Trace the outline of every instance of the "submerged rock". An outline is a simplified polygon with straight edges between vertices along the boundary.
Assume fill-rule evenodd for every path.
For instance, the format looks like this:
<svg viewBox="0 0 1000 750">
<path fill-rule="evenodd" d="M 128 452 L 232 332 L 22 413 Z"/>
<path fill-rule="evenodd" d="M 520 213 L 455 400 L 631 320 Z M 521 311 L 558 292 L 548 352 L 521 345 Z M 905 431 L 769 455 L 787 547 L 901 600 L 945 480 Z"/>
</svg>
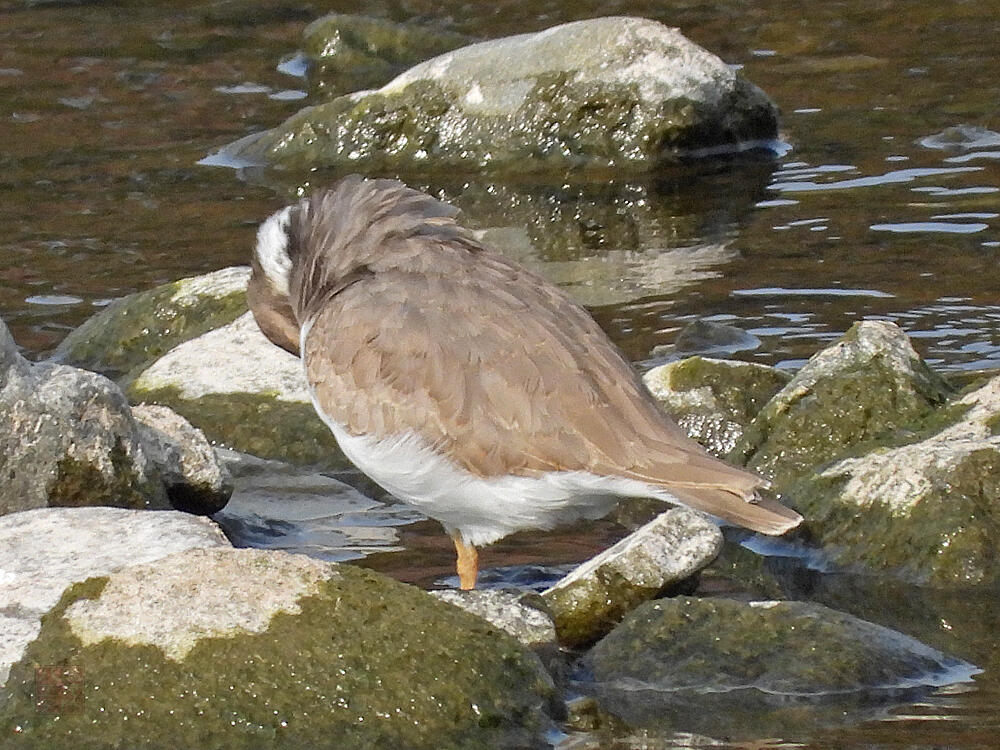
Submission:
<svg viewBox="0 0 1000 750">
<path fill-rule="evenodd" d="M 415 66 L 380 89 L 347 95 L 300 112 L 273 130 L 238 141 L 223 151 L 232 160 L 302 167 L 364 165 L 365 170 L 415 167 L 545 171 L 570 167 L 612 167 L 643 170 L 699 152 L 737 149 L 741 143 L 776 137 L 777 109 L 764 93 L 719 58 L 689 41 L 676 30 L 642 18 L 610 17 L 569 23 L 534 34 L 525 34 L 463 47 Z"/>
<path fill-rule="evenodd" d="M 645 385 L 684 430 L 713 454 L 723 456 L 730 452 L 742 436 L 746 428 L 769 400 L 789 382 L 792 376 L 775 368 L 755 363 L 697 357 L 690 358 L 653 368 L 643 376 Z"/>
<path fill-rule="evenodd" d="M 137 422 L 146 452 L 157 467 L 172 506 L 176 509 L 191 513 L 210 515 L 222 509 L 233 492 L 233 483 L 228 471 L 206 439 L 204 433 L 168 407 L 159 405 L 141 404 L 132 408 L 132 413 Z"/>
<path fill-rule="evenodd" d="M 581 646 L 592 642 L 612 629 L 627 612 L 639 604 L 658 595 L 667 587 L 689 578 L 714 560 L 722 547 L 723 539 L 720 529 L 701 513 L 678 507 L 665 512 L 605 551 L 579 566 L 542 594 L 554 618 L 559 641 L 567 646 Z"/>
<path fill-rule="evenodd" d="M 299 359 L 271 343 L 260 331 L 250 312 L 231 323 L 180 344 L 139 374 L 129 388 L 128 395 L 134 401 L 145 401 L 167 405 L 204 431 L 209 439 L 236 450 L 267 458 L 278 458 L 299 464 L 314 464 L 329 468 L 343 468 L 350 465 L 340 451 L 330 431 L 317 415 L 311 403 L 303 369 Z"/>
<path fill-rule="evenodd" d="M 736 738 L 774 736 L 792 739 L 821 725 L 867 718 L 864 708 L 909 699 L 938 687 L 968 680 L 979 670 L 966 662 L 948 656 L 900 633 L 815 604 L 803 602 L 743 602 L 732 600 L 681 597 L 644 603 L 583 658 L 595 682 L 580 687 L 598 697 L 602 707 L 634 726 L 722 734 Z"/>
<path fill-rule="evenodd" d="M 125 566 L 152 562 L 179 551 L 199 547 L 230 547 L 217 525 L 206 519 L 172 511 L 152 512 L 105 508 L 49 508 L 13 513 L 0 518 L 0 685 L 6 682 L 10 665 L 21 659 L 28 644 L 39 634 L 41 617 L 55 606 L 67 586 L 94 576 L 105 576 Z"/>
<path fill-rule="evenodd" d="M 157 468 L 147 452 L 124 395 L 112 381 L 91 372 L 49 363 L 32 364 L 20 356 L 5 324 L 0 320 L 0 452 L 0 514 L 49 506 L 108 505 L 131 508 L 170 508 Z"/>
<path fill-rule="evenodd" d="M 151 737 L 163 747 L 224 746 L 228 748 L 387 747 L 423 748 L 546 747 L 543 734 L 549 722 L 545 709 L 553 688 L 537 659 L 506 633 L 419 590 L 371 572 L 279 552 L 216 549 L 182 552 L 151 565 L 136 566 L 72 587 L 45 622 L 40 635 L 11 673 L 8 704 L 0 710 L 0 729 L 8 740 L 41 748 L 86 741 L 96 747 L 146 746 Z M 70 710 L 39 711 L 32 693 L 35 664 L 63 664 L 69 662 L 86 675 L 81 703 Z"/>
<path fill-rule="evenodd" d="M 732 452 L 731 457 L 779 485 L 843 454 L 850 448 L 891 436 L 895 431 L 925 416 L 947 399 L 951 389 L 917 355 L 905 334 L 893 323 L 866 320 L 856 324 L 836 343 L 814 355 L 789 383 L 768 402 L 748 427 Z"/>
<path fill-rule="evenodd" d="M 72 332 L 62 341 L 53 354 L 54 361 L 96 371 L 114 379 L 128 381 L 140 370 L 178 344 L 232 321 L 247 309 L 245 293 L 250 273 L 249 267 L 230 267 L 211 273 L 172 282 L 116 300 Z"/>
<path fill-rule="evenodd" d="M 321 88 L 330 88 L 337 94 L 383 84 L 409 67 L 429 58 L 477 41 L 466 35 L 430 27 L 394 23 L 389 20 L 360 15 L 333 13 L 323 16 L 307 25 L 303 32 L 303 51 L 313 66 L 310 74 Z"/>
<path fill-rule="evenodd" d="M 995 377 L 982 387 L 952 400 L 922 424 L 894 436 L 897 446 L 879 448 L 820 469 L 787 487 L 787 494 L 807 517 L 817 541 L 837 564 L 900 576 L 914 583 L 935 587 L 1000 584 L 1000 562 L 995 551 L 1000 548 L 1000 423 L 1000 377 Z"/>
</svg>

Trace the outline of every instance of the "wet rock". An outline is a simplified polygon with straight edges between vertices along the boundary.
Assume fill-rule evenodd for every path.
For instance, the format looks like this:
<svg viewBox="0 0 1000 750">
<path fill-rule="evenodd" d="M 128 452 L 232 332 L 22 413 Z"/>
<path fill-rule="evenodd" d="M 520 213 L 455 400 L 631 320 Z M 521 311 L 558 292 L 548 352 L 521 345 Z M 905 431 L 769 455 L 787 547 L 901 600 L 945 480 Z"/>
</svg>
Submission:
<svg viewBox="0 0 1000 750">
<path fill-rule="evenodd" d="M 761 343 L 758 337 L 738 327 L 707 320 L 695 320 L 685 326 L 678 334 L 674 343 L 676 351 L 688 353 L 728 353 L 757 348 Z"/>
<path fill-rule="evenodd" d="M 868 718 L 864 709 L 910 699 L 935 687 L 968 681 L 979 669 L 933 649 L 905 635 L 810 602 L 756 602 L 680 597 L 643 604 L 588 653 L 584 660 L 596 683 L 581 687 L 598 697 L 602 707 L 634 726 L 720 734 L 736 738 L 775 736 L 792 739 L 826 724 Z"/>
<path fill-rule="evenodd" d="M 330 561 L 350 560 L 378 552 L 394 552 L 402 549 L 396 527 L 425 518 L 415 510 L 387 496 L 384 502 L 367 496 L 336 478 L 318 472 L 297 468 L 283 462 L 268 460 L 221 449 L 219 453 L 234 476 L 235 488 L 227 507 L 212 517 L 235 545 L 303 553 Z"/>
<path fill-rule="evenodd" d="M 313 64 L 312 76 L 316 78 L 319 86 L 340 93 L 381 85 L 411 66 L 427 59 L 477 41 L 466 35 L 435 28 L 415 25 L 411 23 L 399 24 L 383 19 L 357 15 L 332 13 L 311 22 L 303 31 L 303 49 L 306 56 Z"/>
<path fill-rule="evenodd" d="M 542 594 L 554 619 L 559 641 L 565 645 L 578 646 L 592 642 L 609 631 L 629 611 L 639 604 L 656 596 L 669 586 L 689 578 L 713 561 L 722 547 L 722 534 L 717 526 L 700 513 L 678 507 L 665 512 L 635 532 L 574 570 Z"/>
<path fill-rule="evenodd" d="M 995 554 L 1000 544 L 1000 379 L 996 377 L 981 387 L 954 399 L 922 422 L 893 435 L 895 445 L 874 449 L 856 457 L 846 458 L 788 485 L 786 493 L 807 517 L 815 538 L 835 563 L 882 574 L 889 573 L 922 585 L 949 587 L 1000 583 L 1000 562 Z"/>
<path fill-rule="evenodd" d="M 224 508 L 233 490 L 233 483 L 228 471 L 218 458 L 202 432 L 167 406 L 140 404 L 132 408 L 132 414 L 138 425 L 145 452 L 157 467 L 172 506 L 176 509 L 202 515 L 209 515 Z"/>
<path fill-rule="evenodd" d="M 367 170 L 425 166 L 436 168 L 493 169 L 513 171 L 613 167 L 644 171 L 691 154 L 737 149 L 739 143 L 774 138 L 777 128 L 776 108 L 765 94 L 717 57 L 687 40 L 677 30 L 641 18 L 611 17 L 569 23 L 543 31 L 468 46 L 418 64 L 378 90 L 350 94 L 300 112 L 275 129 L 234 143 L 224 150 L 228 158 L 243 163 L 277 163 L 287 167 L 348 166 Z"/>
<path fill-rule="evenodd" d="M 950 151 L 967 151 L 975 149 L 986 149 L 1000 147 L 1000 133 L 979 126 L 962 124 L 950 127 L 938 133 L 920 139 L 918 143 L 926 148 Z"/>
<path fill-rule="evenodd" d="M 208 520 L 173 511 L 152 512 L 107 508 L 45 508 L 9 514 L 0 518 L 0 686 L 6 681 L 10 665 L 21 659 L 27 646 L 39 633 L 41 616 L 53 608 L 67 586 L 94 576 L 105 576 L 125 566 L 152 562 L 176 552 L 197 547 L 230 547 L 217 525 Z"/>
<path fill-rule="evenodd" d="M 691 357 L 654 368 L 643 376 L 644 384 L 687 433 L 714 454 L 720 456 L 728 454 L 742 436 L 746 428 L 769 400 L 789 382 L 792 376 L 775 368 L 755 363 L 697 357 Z"/>
<path fill-rule="evenodd" d="M 506 591 L 497 589 L 464 591 L 455 589 L 432 591 L 430 595 L 484 619 L 516 638 L 524 645 L 534 647 L 554 644 L 556 640 L 556 631 L 551 617 L 544 610 L 544 602 L 537 595 L 514 591 Z"/>
<path fill-rule="evenodd" d="M 534 656 L 506 633 L 421 591 L 364 570 L 279 552 L 216 549 L 181 552 L 151 565 L 134 566 L 69 589 L 22 660 L 11 669 L 9 704 L 0 710 L 0 732 L 38 747 L 53 747 L 84 738 L 95 746 L 145 746 L 150 738 L 169 747 L 285 748 L 290 747 L 394 747 L 419 748 L 544 747 L 545 706 L 553 687 Z M 69 711 L 38 711 L 32 695 L 33 664 L 74 664 L 86 677 L 83 703 Z"/>
<path fill-rule="evenodd" d="M 46 363 L 32 364 L 20 356 L 5 324 L 0 320 L 0 423 L 4 427 L 0 434 L 0 514 L 49 506 L 107 505 L 132 508 L 170 508 L 156 465 L 150 460 L 124 395 L 113 382 L 92 372 Z"/>
<path fill-rule="evenodd" d="M 130 399 L 167 405 L 204 431 L 209 440 L 240 451 L 267 458 L 278 458 L 299 464 L 314 464 L 329 468 L 343 468 L 350 465 L 341 453 L 333 436 L 313 410 L 300 360 L 272 344 L 260 331 L 250 313 L 246 313 L 232 323 L 180 344 L 139 374 L 128 389 Z"/>
<path fill-rule="evenodd" d="M 814 355 L 789 383 L 768 402 L 745 431 L 730 455 L 733 459 L 781 485 L 821 464 L 831 461 L 851 448 L 885 438 L 906 425 L 925 416 L 945 401 L 951 390 L 917 355 L 905 334 L 894 323 L 866 321 L 856 324 L 836 343 Z"/>
<path fill-rule="evenodd" d="M 174 346 L 230 322 L 247 310 L 245 292 L 250 272 L 248 267 L 231 267 L 207 274 L 183 279 L 116 300 L 67 336 L 52 354 L 54 361 L 96 371 L 124 383 Z"/>
</svg>

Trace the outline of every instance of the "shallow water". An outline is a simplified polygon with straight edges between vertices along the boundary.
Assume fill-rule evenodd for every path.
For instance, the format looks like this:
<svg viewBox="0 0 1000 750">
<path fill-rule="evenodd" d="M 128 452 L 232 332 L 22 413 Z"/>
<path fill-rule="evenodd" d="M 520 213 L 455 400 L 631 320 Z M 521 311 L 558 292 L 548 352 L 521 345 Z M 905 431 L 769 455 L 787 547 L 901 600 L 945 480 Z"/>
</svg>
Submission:
<svg viewBox="0 0 1000 750">
<path fill-rule="evenodd" d="M 489 37 L 535 29 L 577 18 L 627 11 L 663 20 L 746 71 L 783 109 L 783 155 L 699 163 L 636 179 L 612 176 L 580 182 L 570 175 L 518 184 L 481 175 L 403 175 L 410 181 L 456 201 L 487 238 L 573 291 L 635 362 L 662 361 L 682 326 L 698 318 L 723 322 L 754 335 L 760 343 L 733 356 L 793 368 L 860 318 L 897 321 L 931 362 L 946 372 L 1000 367 L 1000 144 L 998 138 L 1000 3 L 752 2 L 606 3 L 526 0 L 476 5 L 447 0 L 364 4 L 366 11 Z M 333 176 L 254 173 L 196 164 L 221 145 L 280 121 L 314 98 L 293 59 L 303 24 L 326 10 L 358 11 L 361 3 L 263 2 L 100 3 L 83 6 L 0 1 L 0 312 L 28 356 L 41 356 L 107 300 L 183 276 L 245 262 L 256 223 L 305 183 L 320 184 Z M 792 566 L 783 579 L 787 593 L 810 596 L 902 630 L 985 668 L 970 691 L 949 692 L 851 728 L 792 735 L 815 747 L 995 747 L 1000 681 L 997 595 L 945 596 L 862 585 Z M 435 525 L 389 511 L 376 524 L 362 504 L 321 527 L 332 550 L 347 528 L 365 528 L 344 549 L 373 553 L 365 563 L 427 586 L 448 578 L 452 561 L 449 541 Z M 499 581 L 531 585 L 559 572 L 550 566 L 583 558 L 613 541 L 622 531 L 609 523 L 509 539 L 484 555 Z M 651 746 L 683 743 L 660 737 Z"/>
</svg>

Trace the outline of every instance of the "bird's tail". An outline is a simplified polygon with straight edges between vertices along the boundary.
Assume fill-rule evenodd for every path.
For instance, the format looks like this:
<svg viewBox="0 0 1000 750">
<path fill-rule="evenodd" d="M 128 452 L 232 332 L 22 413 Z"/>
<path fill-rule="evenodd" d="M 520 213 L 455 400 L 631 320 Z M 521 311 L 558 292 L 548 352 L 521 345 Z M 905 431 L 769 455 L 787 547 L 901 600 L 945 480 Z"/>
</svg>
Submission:
<svg viewBox="0 0 1000 750">
<path fill-rule="evenodd" d="M 669 493 L 684 505 L 708 513 L 728 522 L 768 535 L 780 535 L 795 527 L 803 520 L 800 514 L 774 500 L 767 498 L 756 492 L 749 498 L 721 488 L 706 486 L 669 486 Z"/>
</svg>

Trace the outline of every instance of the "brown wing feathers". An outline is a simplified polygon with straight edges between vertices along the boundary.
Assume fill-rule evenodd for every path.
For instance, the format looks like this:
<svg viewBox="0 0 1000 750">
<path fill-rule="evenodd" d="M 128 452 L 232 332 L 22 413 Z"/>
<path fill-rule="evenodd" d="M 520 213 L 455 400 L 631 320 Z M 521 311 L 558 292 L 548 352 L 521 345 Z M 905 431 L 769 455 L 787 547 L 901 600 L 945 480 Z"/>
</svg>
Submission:
<svg viewBox="0 0 1000 750">
<path fill-rule="evenodd" d="M 453 220 L 456 209 L 395 182 L 349 179 L 303 203 L 295 227 L 297 242 L 291 281 L 292 304 L 300 323 L 312 323 L 303 353 L 308 377 L 329 416 L 354 434 L 384 437 L 414 432 L 471 472 L 485 477 L 510 474 L 530 476 L 549 471 L 582 471 L 628 478 L 663 487 L 693 506 L 755 529 L 774 534 L 796 525 L 798 514 L 775 504 L 748 502 L 765 480 L 710 457 L 663 414 L 626 361 L 588 314 L 551 284 L 478 245 Z"/>
</svg>

